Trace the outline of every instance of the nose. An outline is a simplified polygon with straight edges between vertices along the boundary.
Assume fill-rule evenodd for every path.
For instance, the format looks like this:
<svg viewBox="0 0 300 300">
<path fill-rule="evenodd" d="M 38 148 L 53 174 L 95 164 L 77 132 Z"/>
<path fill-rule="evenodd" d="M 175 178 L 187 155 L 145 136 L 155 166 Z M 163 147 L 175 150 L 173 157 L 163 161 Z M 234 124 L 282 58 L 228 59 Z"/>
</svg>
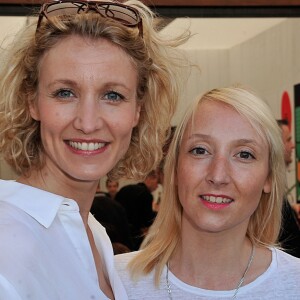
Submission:
<svg viewBox="0 0 300 300">
<path fill-rule="evenodd" d="M 209 165 L 207 171 L 206 179 L 209 184 L 212 184 L 218 186 L 225 185 L 229 183 L 230 179 L 230 168 L 228 160 L 226 157 L 213 157 L 209 163 Z"/>
<path fill-rule="evenodd" d="M 83 133 L 88 134 L 93 132 L 100 128 L 101 124 L 103 121 L 101 115 L 100 109 L 97 104 L 97 101 L 91 99 L 89 100 L 83 101 L 79 103 L 77 109 L 73 124 L 74 124 L 74 128 L 83 132 Z"/>
</svg>

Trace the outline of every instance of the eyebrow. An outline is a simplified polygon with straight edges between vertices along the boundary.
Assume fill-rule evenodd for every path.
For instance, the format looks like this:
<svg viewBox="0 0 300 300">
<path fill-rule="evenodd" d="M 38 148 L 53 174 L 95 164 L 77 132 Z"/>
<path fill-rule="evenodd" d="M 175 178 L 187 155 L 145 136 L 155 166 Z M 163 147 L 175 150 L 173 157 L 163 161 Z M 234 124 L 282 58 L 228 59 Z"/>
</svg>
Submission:
<svg viewBox="0 0 300 300">
<path fill-rule="evenodd" d="M 76 81 L 68 79 L 57 79 L 47 85 L 48 88 L 50 88 L 55 85 L 58 84 L 65 84 L 76 88 L 78 87 L 78 83 Z M 126 84 L 114 82 L 107 82 L 103 84 L 104 89 L 119 88 L 117 87 L 123 88 L 127 91 L 130 92 L 131 90 Z"/>
<path fill-rule="evenodd" d="M 47 86 L 49 88 L 50 88 L 57 84 L 65 84 L 70 86 L 74 86 L 77 87 L 77 83 L 75 81 L 66 79 L 56 79 L 58 80 L 54 80 L 54 81 L 49 83 Z"/>
<path fill-rule="evenodd" d="M 238 139 L 233 141 L 234 143 L 239 144 L 251 144 L 259 147 L 261 145 L 254 140 L 252 139 L 241 138 L 243 139 Z M 191 140 L 195 138 L 200 138 L 206 140 L 212 140 L 212 137 L 210 135 L 198 133 L 193 133 L 195 134 L 191 134 L 188 138 L 188 140 Z"/>
</svg>

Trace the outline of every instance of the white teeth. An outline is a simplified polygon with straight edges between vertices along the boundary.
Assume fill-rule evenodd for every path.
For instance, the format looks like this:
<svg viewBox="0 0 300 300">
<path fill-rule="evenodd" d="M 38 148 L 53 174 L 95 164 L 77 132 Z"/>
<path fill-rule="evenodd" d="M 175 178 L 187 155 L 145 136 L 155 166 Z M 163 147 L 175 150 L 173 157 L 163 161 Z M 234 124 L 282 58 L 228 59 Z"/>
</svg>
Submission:
<svg viewBox="0 0 300 300">
<path fill-rule="evenodd" d="M 85 142 L 81 143 L 79 142 L 75 142 L 69 141 L 69 145 L 74 148 L 79 150 L 88 151 L 93 151 L 98 149 L 104 147 L 105 143 L 89 143 Z"/>
<path fill-rule="evenodd" d="M 222 197 L 217 197 L 216 200 L 217 203 L 222 203 L 223 201 Z"/>
<path fill-rule="evenodd" d="M 203 199 L 209 202 L 221 204 L 219 203 L 228 203 L 232 202 L 232 199 L 220 197 L 219 195 L 218 197 L 212 196 L 201 196 Z"/>
</svg>

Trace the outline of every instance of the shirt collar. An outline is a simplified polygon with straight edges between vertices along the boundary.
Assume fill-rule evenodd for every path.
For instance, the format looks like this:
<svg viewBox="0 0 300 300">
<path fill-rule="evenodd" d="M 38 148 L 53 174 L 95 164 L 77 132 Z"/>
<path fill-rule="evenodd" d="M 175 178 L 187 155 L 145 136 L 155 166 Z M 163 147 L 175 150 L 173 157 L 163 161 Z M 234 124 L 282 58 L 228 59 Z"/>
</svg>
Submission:
<svg viewBox="0 0 300 300">
<path fill-rule="evenodd" d="M 4 201 L 9 203 L 17 207 L 38 221 L 42 225 L 47 228 L 49 227 L 58 213 L 59 209 L 63 209 L 63 205 L 71 206 L 77 210 L 78 210 L 78 206 L 75 201 L 46 191 L 13 181 L 0 180 L 0 201 Z"/>
</svg>

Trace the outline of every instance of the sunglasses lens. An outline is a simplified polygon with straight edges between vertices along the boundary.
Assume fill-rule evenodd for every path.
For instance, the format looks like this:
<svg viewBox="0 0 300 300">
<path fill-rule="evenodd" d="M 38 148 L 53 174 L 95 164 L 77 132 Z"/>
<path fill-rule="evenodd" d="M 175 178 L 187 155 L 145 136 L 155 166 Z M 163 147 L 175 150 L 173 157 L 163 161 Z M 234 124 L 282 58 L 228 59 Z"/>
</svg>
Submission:
<svg viewBox="0 0 300 300">
<path fill-rule="evenodd" d="M 122 23 L 125 25 L 133 26 L 137 25 L 139 21 L 139 17 L 137 13 L 133 10 L 127 7 L 119 5 L 111 4 L 105 4 L 101 3 L 93 5 L 91 4 L 79 2 L 63 2 L 61 3 L 52 3 L 47 6 L 45 12 L 48 17 L 55 16 L 70 15 L 74 15 L 78 14 L 83 13 L 90 9 L 92 10 L 96 10 L 101 16 L 113 19 Z"/>
<path fill-rule="evenodd" d="M 139 30 L 139 33 L 142 37 L 142 21 L 138 11 L 131 7 L 126 7 L 128 6 L 119 3 L 96 1 L 59 1 L 46 4 L 45 3 L 42 7 L 37 25 L 38 30 L 44 15 L 50 22 L 49 18 L 62 16 L 66 17 L 83 13 L 93 12 L 97 13 L 103 17 L 112 19 L 117 21 L 121 23 L 126 26 L 133 27 L 137 26 Z"/>
<path fill-rule="evenodd" d="M 88 5 L 84 3 L 76 2 L 64 2 L 60 3 L 55 3 L 48 5 L 45 12 L 46 12 L 47 16 L 51 17 L 52 16 L 72 15 L 81 14 L 79 13 L 84 13 L 88 7 Z"/>
<path fill-rule="evenodd" d="M 129 8 L 123 6 L 112 4 L 97 4 L 97 9 L 99 13 L 103 16 L 116 20 L 124 24 L 125 25 L 133 25 L 131 26 L 137 25 L 139 21 L 139 17 L 137 13 L 133 10 Z"/>
</svg>

